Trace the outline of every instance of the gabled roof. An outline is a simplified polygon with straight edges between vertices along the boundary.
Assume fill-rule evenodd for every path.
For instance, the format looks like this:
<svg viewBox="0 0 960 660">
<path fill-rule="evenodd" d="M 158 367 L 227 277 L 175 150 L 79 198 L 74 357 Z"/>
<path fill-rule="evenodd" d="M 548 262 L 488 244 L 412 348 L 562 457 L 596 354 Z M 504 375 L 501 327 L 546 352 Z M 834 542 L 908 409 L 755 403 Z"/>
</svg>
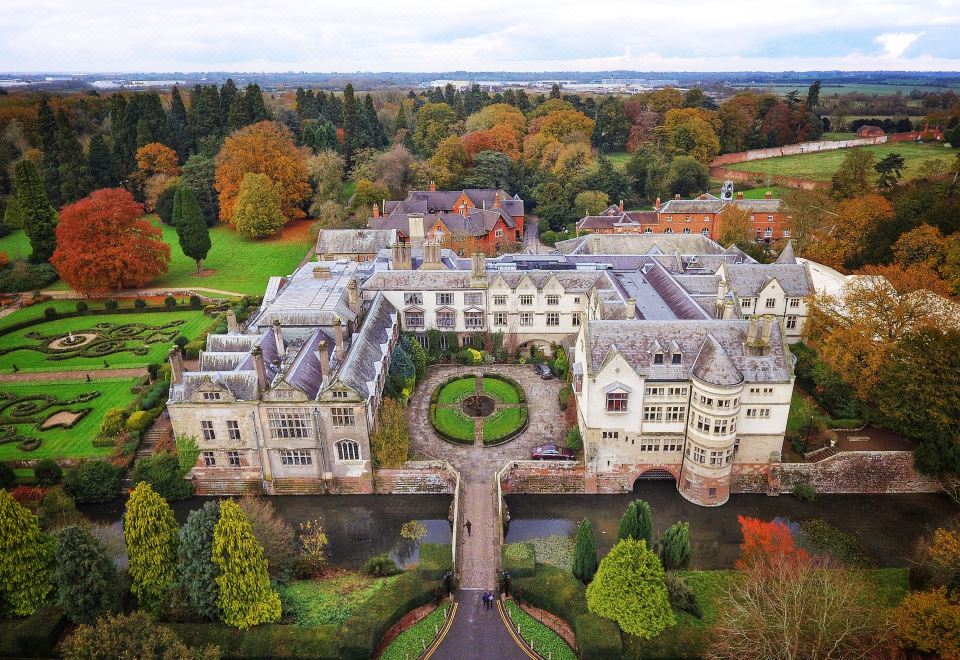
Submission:
<svg viewBox="0 0 960 660">
<path fill-rule="evenodd" d="M 395 229 L 324 229 L 319 232 L 316 251 L 318 255 L 329 254 L 375 254 L 381 249 L 388 248 L 397 241 L 397 233 Z"/>
<path fill-rule="evenodd" d="M 755 297 L 774 279 L 778 282 L 788 296 L 801 297 L 812 295 L 814 291 L 812 279 L 805 264 L 729 264 L 725 265 L 727 285 L 740 297 Z"/>
<path fill-rule="evenodd" d="M 794 250 L 794 245 L 792 240 L 789 240 L 786 245 L 778 256 L 774 263 L 779 264 L 797 264 L 797 261 Z"/>
<path fill-rule="evenodd" d="M 375 394 L 373 386 L 369 384 L 375 381 L 388 356 L 386 347 L 399 321 L 397 311 L 383 295 L 378 293 L 374 299 L 360 331 L 354 335 L 346 358 L 332 380 L 341 382 L 363 396 L 369 397 Z"/>
</svg>

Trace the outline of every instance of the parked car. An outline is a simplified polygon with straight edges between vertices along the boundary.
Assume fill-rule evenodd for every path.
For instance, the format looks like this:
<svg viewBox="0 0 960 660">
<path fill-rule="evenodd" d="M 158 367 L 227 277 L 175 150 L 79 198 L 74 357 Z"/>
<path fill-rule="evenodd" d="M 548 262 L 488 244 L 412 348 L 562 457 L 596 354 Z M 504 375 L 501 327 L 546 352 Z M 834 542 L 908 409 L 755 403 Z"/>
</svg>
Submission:
<svg viewBox="0 0 960 660">
<path fill-rule="evenodd" d="M 552 379 L 553 375 L 548 364 L 544 363 L 538 363 L 534 365 L 535 372 L 544 380 Z"/>
<path fill-rule="evenodd" d="M 552 444 L 547 444 L 534 447 L 531 451 L 531 458 L 535 460 L 574 460 L 575 454 L 572 450 Z"/>
</svg>

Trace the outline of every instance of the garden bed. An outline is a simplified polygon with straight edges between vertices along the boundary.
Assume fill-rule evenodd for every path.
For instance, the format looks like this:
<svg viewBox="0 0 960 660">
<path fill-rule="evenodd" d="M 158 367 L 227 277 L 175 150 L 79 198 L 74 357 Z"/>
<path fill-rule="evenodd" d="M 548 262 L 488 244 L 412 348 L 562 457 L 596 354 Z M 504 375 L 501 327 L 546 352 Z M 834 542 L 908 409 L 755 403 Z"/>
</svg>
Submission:
<svg viewBox="0 0 960 660">
<path fill-rule="evenodd" d="M 526 428 L 528 417 L 524 392 L 521 386 L 511 379 L 495 374 L 484 374 L 482 395 L 489 406 L 483 409 L 485 416 L 471 417 L 478 412 L 468 412 L 465 407 L 476 393 L 477 382 L 475 376 L 455 376 L 445 381 L 435 389 L 431 396 L 430 417 L 431 425 L 441 438 L 458 444 L 474 444 L 477 421 L 481 422 L 483 445 L 501 444 L 512 439 Z M 472 411 L 481 406 L 467 407 Z"/>
</svg>

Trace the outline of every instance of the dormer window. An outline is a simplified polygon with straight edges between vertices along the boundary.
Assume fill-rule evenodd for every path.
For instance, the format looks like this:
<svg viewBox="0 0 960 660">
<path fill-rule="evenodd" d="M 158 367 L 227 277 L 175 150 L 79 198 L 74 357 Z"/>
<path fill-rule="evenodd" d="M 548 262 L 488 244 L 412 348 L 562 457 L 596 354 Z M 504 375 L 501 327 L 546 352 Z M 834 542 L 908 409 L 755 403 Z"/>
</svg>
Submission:
<svg viewBox="0 0 960 660">
<path fill-rule="evenodd" d="M 217 401 L 221 400 L 221 394 L 218 392 L 203 392 L 202 395 L 203 400 L 208 401 Z"/>
<path fill-rule="evenodd" d="M 673 353 L 672 356 L 672 364 L 674 365 L 678 365 L 682 363 L 682 355 L 679 353 Z"/>
<path fill-rule="evenodd" d="M 349 395 L 348 390 L 333 390 L 331 394 L 332 398 L 337 399 L 347 399 Z"/>
<path fill-rule="evenodd" d="M 664 362 L 664 355 L 661 353 L 656 353 L 653 357 L 653 363 L 656 365 L 662 365 Z"/>
</svg>

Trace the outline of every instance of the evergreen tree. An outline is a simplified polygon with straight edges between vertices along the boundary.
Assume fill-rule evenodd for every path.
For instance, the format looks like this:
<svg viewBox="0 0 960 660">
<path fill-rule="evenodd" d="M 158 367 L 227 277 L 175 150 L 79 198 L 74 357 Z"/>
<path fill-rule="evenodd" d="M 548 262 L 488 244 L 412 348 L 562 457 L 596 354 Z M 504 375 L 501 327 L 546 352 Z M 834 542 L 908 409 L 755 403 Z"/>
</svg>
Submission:
<svg viewBox="0 0 960 660">
<path fill-rule="evenodd" d="M 397 133 L 402 129 L 407 130 L 408 126 L 405 112 L 404 105 L 401 103 L 395 122 L 395 128 Z"/>
<path fill-rule="evenodd" d="M 203 213 L 190 188 L 185 186 L 178 186 L 175 194 L 173 207 L 172 222 L 177 231 L 180 247 L 185 255 L 195 260 L 198 274 L 202 273 L 202 260 L 206 258 L 211 247 L 211 243 L 208 227 Z"/>
<path fill-rule="evenodd" d="M 626 198 L 629 194 L 630 186 L 629 180 L 625 174 L 613 166 L 609 158 L 600 155 L 596 170 L 585 178 L 585 185 L 588 189 L 600 191 L 606 193 L 611 203 L 615 203 Z"/>
<path fill-rule="evenodd" d="M 363 112 L 367 135 L 367 146 L 375 148 L 381 148 L 386 146 L 387 142 L 384 130 L 380 122 L 373 104 L 372 98 L 370 94 L 366 94 L 364 100 L 364 107 Z"/>
<path fill-rule="evenodd" d="M 219 220 L 219 202 L 215 188 L 215 175 L 216 165 L 212 158 L 198 154 L 194 154 L 188 158 L 181 171 L 180 185 L 190 188 L 206 219 L 208 226 L 214 225 Z"/>
<path fill-rule="evenodd" d="M 258 84 L 253 83 L 246 86 L 245 93 L 245 98 L 249 120 L 250 123 L 255 123 L 269 119 L 270 117 L 265 106 L 261 89 Z"/>
<path fill-rule="evenodd" d="M 335 93 L 331 92 L 326 105 L 327 105 L 326 116 L 335 126 L 342 127 L 343 123 L 343 102 Z"/>
<path fill-rule="evenodd" d="M 40 101 L 38 105 L 36 126 L 40 139 L 40 146 L 44 154 L 54 154 L 56 149 L 56 122 L 54 114 L 47 100 L 44 96 Z"/>
<path fill-rule="evenodd" d="M 56 586 L 57 604 L 64 609 L 70 622 L 92 624 L 101 616 L 114 613 L 120 609 L 122 600 L 116 568 L 101 546 L 83 526 L 70 526 L 59 531 L 55 537 L 58 543 L 56 567 L 54 573 L 54 581 Z"/>
<path fill-rule="evenodd" d="M 35 263 L 43 263 L 49 260 L 56 247 L 56 236 L 55 231 L 57 220 L 56 213 L 47 196 L 36 165 L 27 158 L 17 163 L 14 170 L 15 187 L 19 205 L 23 214 L 23 226 L 31 245 L 32 253 L 29 259 Z"/>
<path fill-rule="evenodd" d="M 589 519 L 585 518 L 579 524 L 576 537 L 572 567 L 572 574 L 585 585 L 590 583 L 593 579 L 598 567 L 597 551 L 591 523 Z"/>
<path fill-rule="evenodd" d="M 681 570 L 688 568 L 691 555 L 691 550 L 689 538 L 689 523 L 678 521 L 664 532 L 657 545 L 657 553 L 665 570 Z"/>
<path fill-rule="evenodd" d="M 220 504 L 216 501 L 208 501 L 202 508 L 192 511 L 180 531 L 178 551 L 180 570 L 180 586 L 185 591 L 191 609 L 199 616 L 214 620 L 219 618 L 220 612 L 217 603 L 219 596 L 219 589 L 216 579 L 221 573 L 220 568 L 213 562 L 212 554 L 214 531 L 220 517 Z"/>
<path fill-rule="evenodd" d="M 127 503 L 124 518 L 124 535 L 129 557 L 129 573 L 132 581 L 131 590 L 142 607 L 155 613 L 165 610 L 176 583 L 178 529 L 171 508 L 146 482 L 140 482 L 132 491 Z"/>
<path fill-rule="evenodd" d="M 192 134 L 198 146 L 201 139 L 220 135 L 220 104 L 219 93 L 215 84 L 205 88 L 197 85 L 191 93 L 191 104 L 190 113 Z"/>
<path fill-rule="evenodd" d="M 102 135 L 96 132 L 91 138 L 88 156 L 88 170 L 91 178 L 93 189 L 112 187 L 116 185 L 117 181 L 113 157 Z"/>
<path fill-rule="evenodd" d="M 561 99 L 561 92 L 559 84 L 554 83 L 551 88 L 549 96 L 550 99 Z"/>
<path fill-rule="evenodd" d="M 231 133 L 251 123 L 250 119 L 245 95 L 238 94 L 234 99 L 229 110 L 227 124 L 227 132 Z"/>
<path fill-rule="evenodd" d="M 43 603 L 52 587 L 50 568 L 53 552 L 52 546 L 40 530 L 37 517 L 16 502 L 6 490 L 0 489 L 0 614 L 7 616 L 26 616 L 34 613 Z"/>
<path fill-rule="evenodd" d="M 163 108 L 159 94 L 155 92 L 136 95 L 140 98 L 141 110 L 137 123 L 137 147 L 145 146 L 146 144 L 159 143 L 170 146 L 169 122 Z"/>
<path fill-rule="evenodd" d="M 171 92 L 171 105 L 169 117 L 169 130 L 171 146 L 177 153 L 181 164 L 189 157 L 192 147 L 188 114 L 180 93 L 178 87 L 174 86 Z"/>
<path fill-rule="evenodd" d="M 136 168 L 135 156 L 136 146 L 136 116 L 133 117 L 132 126 L 128 120 L 128 115 L 135 115 L 135 109 L 132 104 L 127 102 L 126 97 L 121 94 L 115 94 L 110 98 L 111 114 L 111 127 L 113 147 L 113 157 L 116 177 L 121 180 L 126 179 Z"/>
<path fill-rule="evenodd" d="M 355 96 L 352 84 L 348 83 L 344 89 L 343 100 L 343 140 L 342 149 L 347 171 L 353 168 L 355 152 L 361 147 L 360 124 L 360 108 Z"/>
<path fill-rule="evenodd" d="M 25 212 L 20 202 L 17 193 L 12 193 L 6 199 L 6 206 L 4 210 L 3 221 L 3 225 L 8 229 L 22 229 L 25 225 Z"/>
<path fill-rule="evenodd" d="M 225 127 L 229 125 L 229 117 L 234 101 L 240 94 L 238 89 L 232 78 L 228 78 L 226 82 L 221 86 L 219 98 L 220 116 L 220 125 Z"/>
<path fill-rule="evenodd" d="M 249 522 L 238 504 L 230 500 L 223 500 L 220 505 L 220 517 L 214 529 L 212 559 L 222 573 L 215 578 L 220 591 L 216 602 L 222 612 L 224 623 L 241 629 L 278 620 L 281 614 L 281 603 L 278 595 L 271 587 L 263 548 L 255 538 Z"/>
<path fill-rule="evenodd" d="M 60 199 L 63 204 L 71 203 L 89 194 L 93 188 L 93 183 L 89 172 L 88 163 L 76 132 L 70 124 L 66 114 L 62 110 L 57 112 L 57 146 L 59 175 L 61 190 Z"/>
<path fill-rule="evenodd" d="M 618 540 L 632 538 L 636 540 L 644 540 L 649 546 L 652 533 L 652 518 L 649 504 L 642 500 L 635 500 L 629 504 L 619 523 L 618 530 Z"/>
</svg>

